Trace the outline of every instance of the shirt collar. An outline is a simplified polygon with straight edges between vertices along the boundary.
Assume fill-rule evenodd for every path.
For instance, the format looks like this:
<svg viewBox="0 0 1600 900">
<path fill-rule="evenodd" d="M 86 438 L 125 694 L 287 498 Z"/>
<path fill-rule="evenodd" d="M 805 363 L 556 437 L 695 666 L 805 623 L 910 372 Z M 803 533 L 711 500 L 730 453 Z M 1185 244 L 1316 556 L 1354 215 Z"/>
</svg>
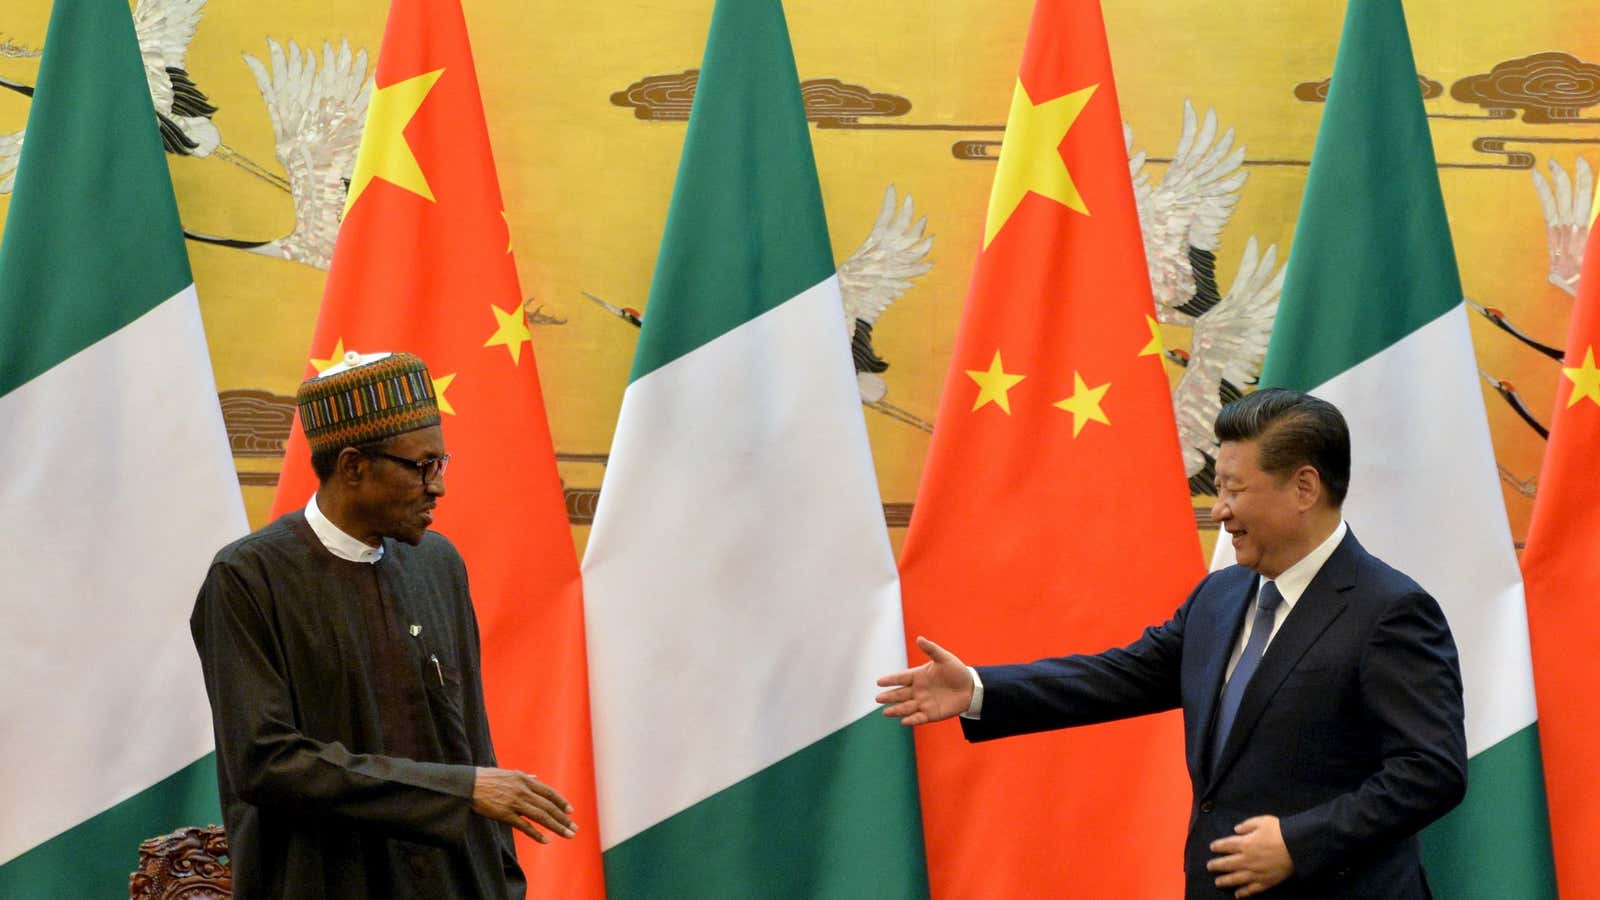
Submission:
<svg viewBox="0 0 1600 900">
<path fill-rule="evenodd" d="M 375 563 L 384 556 L 384 545 L 372 547 L 343 531 L 322 513 L 317 503 L 317 496 L 313 494 L 305 509 L 307 522 L 325 548 L 336 557 L 353 562 Z"/>
<path fill-rule="evenodd" d="M 1292 608 L 1349 531 L 1342 517 L 1337 527 L 1325 540 L 1305 556 L 1285 570 L 1275 579 L 1271 579 L 1281 594 L 1286 608 Z M 1261 582 L 1268 580 L 1262 575 Z"/>
</svg>

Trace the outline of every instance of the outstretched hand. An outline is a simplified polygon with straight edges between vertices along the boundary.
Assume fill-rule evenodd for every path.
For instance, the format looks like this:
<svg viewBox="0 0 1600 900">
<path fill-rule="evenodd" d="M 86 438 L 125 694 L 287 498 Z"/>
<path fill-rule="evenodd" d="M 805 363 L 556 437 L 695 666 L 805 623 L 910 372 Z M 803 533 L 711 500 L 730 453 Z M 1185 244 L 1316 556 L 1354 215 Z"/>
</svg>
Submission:
<svg viewBox="0 0 1600 900">
<path fill-rule="evenodd" d="M 973 693 L 972 677 L 964 663 L 953 654 L 928 639 L 918 636 L 916 645 L 930 658 L 928 663 L 878 678 L 877 686 L 888 688 L 876 696 L 876 703 L 885 704 L 884 715 L 900 719 L 903 725 L 916 726 L 943 720 L 967 711 L 972 701 Z"/>
<path fill-rule="evenodd" d="M 540 843 L 549 843 L 549 838 L 533 826 L 536 824 L 564 838 L 572 838 L 578 828 L 569 817 L 572 807 L 559 793 L 533 776 L 515 770 L 481 767 L 476 770 L 472 799 L 472 810 L 479 815 L 509 824 Z"/>
</svg>

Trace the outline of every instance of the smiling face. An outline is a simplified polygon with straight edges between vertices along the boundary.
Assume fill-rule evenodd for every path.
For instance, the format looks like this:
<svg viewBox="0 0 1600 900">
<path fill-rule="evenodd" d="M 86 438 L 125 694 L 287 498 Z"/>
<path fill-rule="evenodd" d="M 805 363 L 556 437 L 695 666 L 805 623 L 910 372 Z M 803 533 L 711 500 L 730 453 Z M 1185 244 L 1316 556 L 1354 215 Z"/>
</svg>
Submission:
<svg viewBox="0 0 1600 900">
<path fill-rule="evenodd" d="M 1273 579 L 1315 547 L 1309 528 L 1309 515 L 1323 492 L 1315 469 L 1307 465 L 1283 475 L 1266 472 L 1259 465 L 1260 440 L 1222 441 L 1216 461 L 1217 500 L 1211 514 L 1232 542 L 1238 563 Z"/>
<path fill-rule="evenodd" d="M 445 493 L 443 473 L 425 483 L 417 467 L 383 457 L 363 455 L 358 477 L 350 485 L 351 511 L 360 523 L 353 535 L 372 545 L 380 543 L 382 537 L 391 537 L 413 545 L 418 544 L 433 521 L 433 508 Z M 401 434 L 391 439 L 383 448 L 384 453 L 413 460 L 441 457 L 446 452 L 441 429 L 437 425 Z"/>
</svg>

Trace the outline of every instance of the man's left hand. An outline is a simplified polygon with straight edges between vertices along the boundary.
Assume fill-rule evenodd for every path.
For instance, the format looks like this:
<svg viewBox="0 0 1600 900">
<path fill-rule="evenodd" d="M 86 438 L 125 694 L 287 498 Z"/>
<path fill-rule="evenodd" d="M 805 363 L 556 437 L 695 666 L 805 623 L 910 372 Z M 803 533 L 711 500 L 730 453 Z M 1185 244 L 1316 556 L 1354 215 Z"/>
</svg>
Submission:
<svg viewBox="0 0 1600 900">
<path fill-rule="evenodd" d="M 1258 894 L 1284 881 L 1294 870 L 1293 862 L 1282 837 L 1279 820 L 1276 816 L 1258 816 L 1246 820 L 1235 827 L 1235 836 L 1219 839 L 1211 843 L 1209 848 L 1216 856 L 1206 865 L 1209 871 L 1223 874 L 1214 881 L 1219 888 L 1236 888 L 1234 897 L 1245 898 Z"/>
</svg>

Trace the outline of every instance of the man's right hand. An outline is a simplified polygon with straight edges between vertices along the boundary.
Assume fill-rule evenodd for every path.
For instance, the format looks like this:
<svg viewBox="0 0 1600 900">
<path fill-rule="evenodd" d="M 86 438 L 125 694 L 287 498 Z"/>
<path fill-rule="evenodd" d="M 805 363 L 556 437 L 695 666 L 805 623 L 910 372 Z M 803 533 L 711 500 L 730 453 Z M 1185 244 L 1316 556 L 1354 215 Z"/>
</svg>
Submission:
<svg viewBox="0 0 1600 900">
<path fill-rule="evenodd" d="M 476 769 L 472 800 L 472 811 L 482 816 L 509 824 L 541 843 L 549 843 L 549 838 L 535 828 L 536 824 L 564 838 L 572 838 L 578 828 L 567 815 L 572 811 L 571 805 L 551 787 L 520 771 L 481 767 Z"/>
<path fill-rule="evenodd" d="M 917 645 L 931 660 L 918 667 L 891 674 L 878 679 L 877 686 L 889 688 L 876 695 L 876 703 L 885 704 L 884 715 L 900 719 L 903 725 L 916 726 L 938 721 L 966 712 L 971 705 L 973 694 L 973 682 L 970 672 L 961 660 L 932 641 L 918 636 Z"/>
</svg>

